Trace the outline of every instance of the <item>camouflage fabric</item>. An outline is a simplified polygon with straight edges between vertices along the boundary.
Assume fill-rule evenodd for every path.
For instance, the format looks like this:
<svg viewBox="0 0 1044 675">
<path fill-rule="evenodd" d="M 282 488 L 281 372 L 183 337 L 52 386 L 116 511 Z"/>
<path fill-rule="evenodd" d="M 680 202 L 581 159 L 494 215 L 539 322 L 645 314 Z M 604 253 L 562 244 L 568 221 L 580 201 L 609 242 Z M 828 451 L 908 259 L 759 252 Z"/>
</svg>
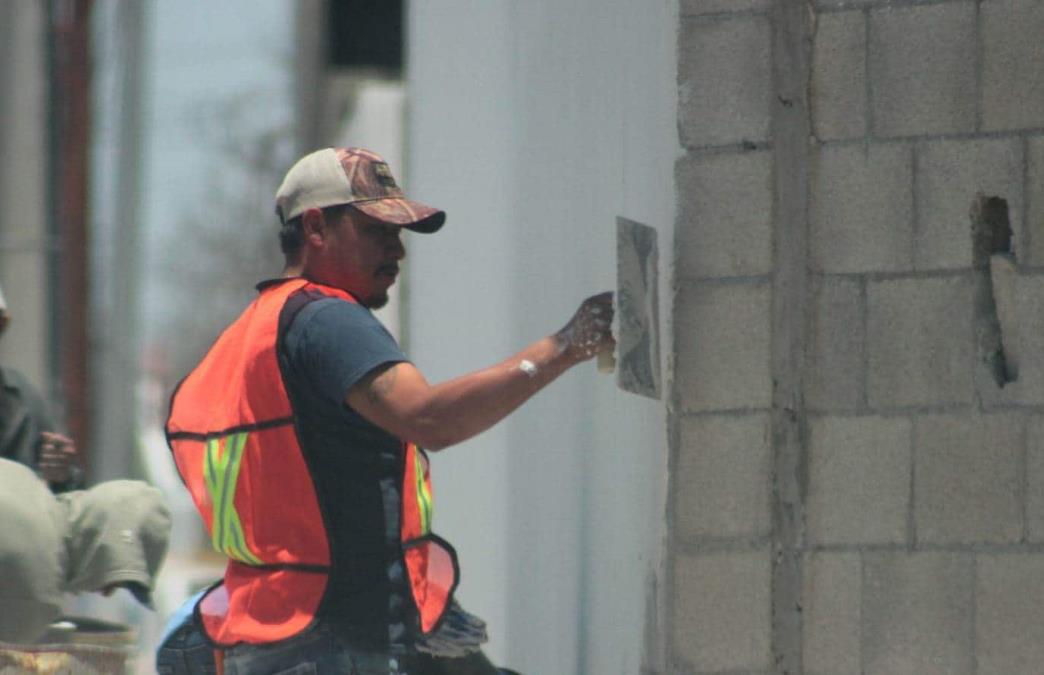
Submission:
<svg viewBox="0 0 1044 675">
<path fill-rule="evenodd" d="M 349 203 L 370 216 L 382 221 L 424 232 L 433 232 L 441 227 L 445 217 L 441 211 L 407 199 L 397 184 L 387 163 L 375 153 L 361 148 L 340 148 L 335 151 L 347 177 L 353 198 Z"/>
</svg>

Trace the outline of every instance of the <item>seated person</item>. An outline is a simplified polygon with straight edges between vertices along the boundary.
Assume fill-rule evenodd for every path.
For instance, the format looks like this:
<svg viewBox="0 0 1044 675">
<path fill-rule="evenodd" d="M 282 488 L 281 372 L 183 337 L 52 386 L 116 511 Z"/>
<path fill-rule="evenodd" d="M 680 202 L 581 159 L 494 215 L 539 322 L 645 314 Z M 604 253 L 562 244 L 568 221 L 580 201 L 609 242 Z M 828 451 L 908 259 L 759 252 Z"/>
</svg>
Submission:
<svg viewBox="0 0 1044 675">
<path fill-rule="evenodd" d="M 121 480 L 102 483 L 86 491 L 72 491 L 56 495 L 30 469 L 16 462 L 0 459 L 0 578 L 0 642 L 28 644 L 38 640 L 61 615 L 63 593 L 98 592 L 108 594 L 119 588 L 125 588 L 142 604 L 151 608 L 151 595 L 158 570 L 166 554 L 171 524 L 170 514 L 158 490 L 142 482 Z"/>
<path fill-rule="evenodd" d="M 76 460 L 76 449 L 73 440 L 55 431 L 55 426 L 40 395 L 24 376 L 16 370 L 0 366 L 0 457 L 19 462 L 36 470 L 54 492 L 61 492 L 82 487 L 82 472 Z M 3 293 L 0 289 L 0 339 L 11 319 Z"/>
</svg>

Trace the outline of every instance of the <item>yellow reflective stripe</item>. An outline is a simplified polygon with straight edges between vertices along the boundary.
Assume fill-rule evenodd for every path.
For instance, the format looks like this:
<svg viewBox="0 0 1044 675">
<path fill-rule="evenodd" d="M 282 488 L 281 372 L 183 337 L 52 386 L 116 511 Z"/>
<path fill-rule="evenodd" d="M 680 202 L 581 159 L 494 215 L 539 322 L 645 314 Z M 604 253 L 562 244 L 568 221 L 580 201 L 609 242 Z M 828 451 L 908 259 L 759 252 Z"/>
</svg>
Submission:
<svg viewBox="0 0 1044 675">
<path fill-rule="evenodd" d="M 207 440 L 204 468 L 206 486 L 212 500 L 213 516 L 211 532 L 212 544 L 217 551 L 244 563 L 259 565 L 263 562 L 247 548 L 240 519 L 234 505 L 234 500 L 244 447 L 248 436 L 247 431 L 220 438 Z"/>
<path fill-rule="evenodd" d="M 420 517 L 420 529 L 422 535 L 430 533 L 433 507 L 433 501 L 429 486 L 425 479 L 425 463 L 418 448 L 414 450 L 414 467 L 416 483 L 416 489 L 418 509 Z"/>
</svg>

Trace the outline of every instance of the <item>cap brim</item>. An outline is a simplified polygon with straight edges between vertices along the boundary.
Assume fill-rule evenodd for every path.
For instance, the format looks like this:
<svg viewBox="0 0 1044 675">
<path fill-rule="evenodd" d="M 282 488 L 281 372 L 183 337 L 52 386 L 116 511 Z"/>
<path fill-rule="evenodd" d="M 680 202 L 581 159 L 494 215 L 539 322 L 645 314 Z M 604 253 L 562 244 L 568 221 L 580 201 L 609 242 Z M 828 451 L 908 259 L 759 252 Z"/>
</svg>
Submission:
<svg viewBox="0 0 1044 675">
<path fill-rule="evenodd" d="M 434 233 L 442 227 L 445 221 L 445 212 L 414 201 L 397 198 L 379 199 L 353 202 L 351 206 L 382 222 L 403 227 L 422 233 Z"/>
</svg>

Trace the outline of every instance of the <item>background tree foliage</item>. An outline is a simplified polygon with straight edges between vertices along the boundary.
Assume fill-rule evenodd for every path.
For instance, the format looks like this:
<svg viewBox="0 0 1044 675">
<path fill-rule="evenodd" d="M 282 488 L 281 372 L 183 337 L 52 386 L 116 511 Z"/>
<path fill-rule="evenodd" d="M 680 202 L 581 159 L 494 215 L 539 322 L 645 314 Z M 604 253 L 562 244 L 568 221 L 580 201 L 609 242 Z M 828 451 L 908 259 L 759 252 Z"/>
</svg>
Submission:
<svg viewBox="0 0 1044 675">
<path fill-rule="evenodd" d="M 154 325 L 146 328 L 148 344 L 162 359 L 166 382 L 171 386 L 196 364 L 226 325 L 253 299 L 257 281 L 279 275 L 283 262 L 278 241 L 279 222 L 274 210 L 274 194 L 294 156 L 293 132 L 289 119 L 266 125 L 244 123 L 259 116 L 251 113 L 257 97 L 244 95 L 217 103 L 218 110 L 200 116 L 199 140 L 213 148 L 215 159 L 208 177 L 208 189 L 202 201 L 187 203 L 175 229 L 162 236 L 163 246 L 161 269 L 148 272 L 159 275 L 169 303 Z"/>
</svg>

